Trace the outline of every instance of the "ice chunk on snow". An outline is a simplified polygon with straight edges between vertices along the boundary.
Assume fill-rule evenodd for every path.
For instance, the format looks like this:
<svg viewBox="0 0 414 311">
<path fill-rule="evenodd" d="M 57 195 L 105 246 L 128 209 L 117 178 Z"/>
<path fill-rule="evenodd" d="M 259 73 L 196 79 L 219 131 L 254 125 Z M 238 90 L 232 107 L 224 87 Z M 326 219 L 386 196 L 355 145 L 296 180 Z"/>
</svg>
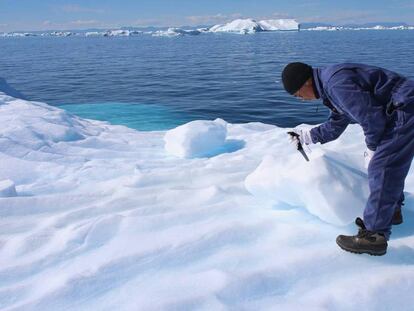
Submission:
<svg viewBox="0 0 414 311">
<path fill-rule="evenodd" d="M 165 135 L 164 139 L 165 143 L 165 149 L 171 154 L 181 158 L 204 157 L 214 155 L 225 143 L 227 133 L 226 122 L 220 119 L 217 119 L 213 121 L 205 121 L 199 120 L 190 122 L 168 131 Z"/>
<path fill-rule="evenodd" d="M 299 28 L 299 24 L 296 20 L 292 19 L 273 19 L 271 20 L 265 20 L 259 21 L 259 25 L 261 26 L 264 31 L 268 31 L 287 30 L 298 30 Z"/>
<path fill-rule="evenodd" d="M 0 182 L 0 197 L 13 197 L 17 196 L 17 192 L 16 191 L 14 182 L 10 180 L 3 180 L 1 181 Z"/>
<path fill-rule="evenodd" d="M 292 157 L 285 157 L 266 156 L 256 170 L 246 178 L 245 185 L 249 192 L 257 197 L 277 203 L 283 202 L 295 206 L 303 206 L 312 214 L 329 223 L 340 225 L 351 223 L 357 215 L 361 215 L 368 196 L 368 183 L 366 173 L 362 172 L 348 164 L 350 162 L 343 159 L 336 153 L 325 153 L 321 151 L 313 154 L 310 163 L 301 159 L 299 154 Z"/>
</svg>

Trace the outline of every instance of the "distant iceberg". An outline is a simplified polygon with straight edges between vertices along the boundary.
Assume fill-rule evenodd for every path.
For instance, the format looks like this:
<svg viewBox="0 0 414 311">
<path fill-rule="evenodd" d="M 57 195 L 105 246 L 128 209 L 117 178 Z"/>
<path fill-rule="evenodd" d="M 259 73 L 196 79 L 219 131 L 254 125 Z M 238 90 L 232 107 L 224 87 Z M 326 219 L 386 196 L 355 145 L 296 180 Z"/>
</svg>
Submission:
<svg viewBox="0 0 414 311">
<path fill-rule="evenodd" d="M 350 26 L 318 26 L 307 28 L 301 28 L 301 30 L 308 31 L 349 31 L 370 30 L 414 30 L 414 26 L 400 25 L 394 26 L 376 25 L 374 26 L 366 26 L 362 27 Z"/>
<path fill-rule="evenodd" d="M 237 19 L 229 23 L 222 25 L 216 25 L 210 28 L 209 31 L 212 32 L 228 32 L 246 34 L 254 33 L 258 32 L 263 31 L 263 29 L 260 24 L 259 24 L 255 21 L 252 19 Z"/>
<path fill-rule="evenodd" d="M 66 37 L 75 35 L 75 33 L 67 31 L 55 31 L 53 32 L 45 34 L 47 35 L 61 37 Z M 42 35 L 44 35 L 43 33 Z"/>
<path fill-rule="evenodd" d="M 316 26 L 318 27 L 314 27 L 305 29 L 302 30 L 309 31 L 336 31 L 344 29 L 342 27 L 328 26 Z"/>
<path fill-rule="evenodd" d="M 131 34 L 129 30 L 108 30 L 108 31 L 104 33 L 104 36 L 112 37 L 115 36 L 130 36 Z"/>
<path fill-rule="evenodd" d="M 38 35 L 34 33 L 24 32 L 7 32 L 9 33 L 4 33 L 0 36 L 5 37 L 31 37 L 36 36 Z"/>
<path fill-rule="evenodd" d="M 86 32 L 85 35 L 87 37 L 95 37 L 99 36 L 108 37 L 126 37 L 140 34 L 144 33 L 141 31 L 117 29 L 119 30 L 109 30 L 101 32 L 96 31 L 90 32 Z"/>
<path fill-rule="evenodd" d="M 103 36 L 104 34 L 103 32 L 99 32 L 93 31 L 95 32 L 86 32 L 85 35 L 86 37 L 90 37 Z"/>
<path fill-rule="evenodd" d="M 204 33 L 224 33 L 253 34 L 259 32 L 284 31 L 348 31 L 371 30 L 414 30 L 414 26 L 404 24 L 400 25 L 396 24 L 385 24 L 343 25 L 339 26 L 323 24 L 311 23 L 300 24 L 294 19 L 270 19 L 257 21 L 251 18 L 237 19 L 225 24 L 219 24 L 209 27 L 193 29 L 186 29 L 174 27 L 163 29 L 147 31 L 143 31 L 130 29 L 117 29 L 90 31 L 86 32 L 82 31 L 78 32 L 66 31 L 30 32 L 8 32 L 0 33 L 0 37 L 65 37 L 74 36 L 97 37 L 126 37 L 143 34 L 158 37 L 171 37 L 187 35 L 198 35 Z"/>
<path fill-rule="evenodd" d="M 299 24 L 296 20 L 292 19 L 283 19 L 267 20 L 263 20 L 258 22 L 253 19 L 237 19 L 229 23 L 222 25 L 215 25 L 208 30 L 211 32 L 225 32 L 245 34 L 250 34 L 258 32 L 267 31 L 277 31 L 284 30 L 282 31 L 293 30 L 299 30 Z"/>
<path fill-rule="evenodd" d="M 156 31 L 152 33 L 152 36 L 171 37 L 185 35 L 198 35 L 202 32 L 199 30 L 186 30 L 179 28 L 170 28 L 167 30 L 162 30 Z"/>
<path fill-rule="evenodd" d="M 275 19 L 271 20 L 265 20 L 259 21 L 259 25 L 266 31 L 276 31 L 283 30 L 281 31 L 295 30 L 299 30 L 299 23 L 294 19 Z"/>
</svg>

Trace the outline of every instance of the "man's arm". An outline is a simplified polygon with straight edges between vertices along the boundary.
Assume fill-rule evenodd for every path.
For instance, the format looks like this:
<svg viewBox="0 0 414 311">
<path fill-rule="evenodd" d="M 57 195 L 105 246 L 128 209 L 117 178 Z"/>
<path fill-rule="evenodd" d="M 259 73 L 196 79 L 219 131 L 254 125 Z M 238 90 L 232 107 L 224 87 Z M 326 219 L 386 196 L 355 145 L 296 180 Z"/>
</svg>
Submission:
<svg viewBox="0 0 414 311">
<path fill-rule="evenodd" d="M 346 127 L 350 124 L 351 120 L 345 115 L 334 112 L 332 112 L 328 120 L 322 124 L 316 127 L 311 129 L 310 133 L 313 144 L 318 142 L 322 144 L 332 141 L 336 139 L 345 131 Z"/>
<path fill-rule="evenodd" d="M 353 76 L 339 75 L 339 78 L 334 78 L 331 85 L 327 91 L 335 103 L 354 120 L 362 126 L 364 132 L 366 144 L 370 150 L 375 151 L 384 134 L 386 123 L 386 119 L 383 106 L 375 98 L 371 93 L 360 86 L 357 79 L 358 77 Z"/>
</svg>

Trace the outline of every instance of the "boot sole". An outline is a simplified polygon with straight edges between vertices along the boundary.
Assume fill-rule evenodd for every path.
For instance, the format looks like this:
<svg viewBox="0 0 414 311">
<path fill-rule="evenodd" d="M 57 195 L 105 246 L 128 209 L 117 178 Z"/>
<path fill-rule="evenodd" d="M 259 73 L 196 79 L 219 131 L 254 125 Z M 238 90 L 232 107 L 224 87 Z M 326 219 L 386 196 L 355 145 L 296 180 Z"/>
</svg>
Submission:
<svg viewBox="0 0 414 311">
<path fill-rule="evenodd" d="M 362 249 L 358 249 L 346 247 L 343 246 L 337 242 L 337 245 L 343 250 L 356 254 L 368 254 L 372 256 L 381 256 L 386 254 L 386 250 L 384 251 L 377 251 Z"/>
</svg>

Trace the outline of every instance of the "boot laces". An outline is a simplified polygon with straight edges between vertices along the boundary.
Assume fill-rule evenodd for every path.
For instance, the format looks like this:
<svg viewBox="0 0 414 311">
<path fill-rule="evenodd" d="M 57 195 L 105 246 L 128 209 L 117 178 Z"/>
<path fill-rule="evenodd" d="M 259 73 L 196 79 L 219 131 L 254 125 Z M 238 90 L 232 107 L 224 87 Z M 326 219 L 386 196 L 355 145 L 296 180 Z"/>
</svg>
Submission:
<svg viewBox="0 0 414 311">
<path fill-rule="evenodd" d="M 372 236 L 376 233 L 372 231 L 367 230 L 365 225 L 362 219 L 358 217 L 355 221 L 356 224 L 359 228 L 357 236 L 359 238 L 365 238 L 372 241 L 375 241 L 376 239 L 376 238 Z"/>
</svg>

